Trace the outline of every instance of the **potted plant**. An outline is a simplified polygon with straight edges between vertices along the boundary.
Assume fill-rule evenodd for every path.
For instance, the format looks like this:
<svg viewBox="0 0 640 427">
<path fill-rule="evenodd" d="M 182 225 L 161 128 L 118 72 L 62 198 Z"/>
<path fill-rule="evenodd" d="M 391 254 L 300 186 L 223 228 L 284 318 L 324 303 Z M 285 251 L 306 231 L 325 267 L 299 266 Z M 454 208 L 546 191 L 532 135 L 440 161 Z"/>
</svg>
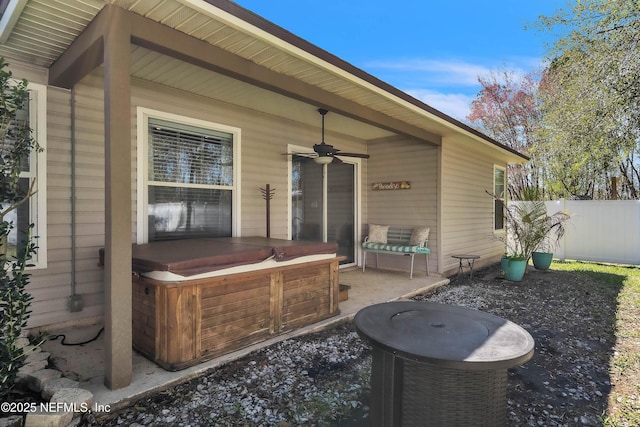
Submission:
<svg viewBox="0 0 640 427">
<path fill-rule="evenodd" d="M 547 270 L 549 269 L 553 259 L 553 252 L 549 251 L 550 252 L 544 251 L 534 251 L 531 258 L 535 269 L 542 270 Z"/>
<path fill-rule="evenodd" d="M 534 253 L 547 251 L 547 255 L 535 255 L 534 262 L 540 261 L 540 258 L 546 258 L 546 262 L 550 264 L 549 253 L 556 246 L 565 232 L 565 223 L 571 216 L 565 211 L 559 211 L 551 215 L 548 214 L 545 203 L 539 200 L 532 200 L 510 203 L 504 210 L 507 233 L 496 237 L 504 242 L 508 250 L 506 258 L 509 262 L 502 262 L 504 274 L 510 280 L 514 279 L 521 280 L 524 275 L 528 261 L 533 257 Z M 516 268 L 516 272 L 512 273 L 504 270 L 505 266 Z M 538 264 L 537 268 L 544 269 L 544 264 Z"/>
<path fill-rule="evenodd" d="M 539 270 L 548 270 L 551 264 L 553 257 L 553 251 L 558 245 L 565 232 L 565 227 L 566 221 L 570 218 L 570 214 L 563 210 L 550 215 L 540 213 L 540 215 L 536 220 L 541 224 L 537 225 L 543 233 L 545 233 L 533 252 L 531 257 L 534 267 Z"/>
<path fill-rule="evenodd" d="M 511 255 L 505 254 L 501 260 L 501 268 L 505 278 L 510 281 L 521 281 L 523 278 L 526 271 L 527 260 L 521 255 Z"/>
</svg>

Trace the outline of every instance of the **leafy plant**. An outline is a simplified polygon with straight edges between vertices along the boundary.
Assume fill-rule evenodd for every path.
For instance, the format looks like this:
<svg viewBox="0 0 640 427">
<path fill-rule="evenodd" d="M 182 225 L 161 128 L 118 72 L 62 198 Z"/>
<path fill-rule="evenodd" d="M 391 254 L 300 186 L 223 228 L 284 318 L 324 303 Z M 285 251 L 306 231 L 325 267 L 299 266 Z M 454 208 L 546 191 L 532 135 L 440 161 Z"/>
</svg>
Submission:
<svg viewBox="0 0 640 427">
<path fill-rule="evenodd" d="M 28 241 L 24 241 L 18 254 L 12 261 L 3 261 L 4 266 L 0 270 L 0 329 L 0 399 L 8 395 L 13 385 L 17 373 L 22 364 L 25 355 L 23 348 L 19 343 L 22 330 L 26 326 L 30 313 L 29 309 L 32 297 L 25 289 L 29 282 L 30 274 L 25 272 L 26 267 L 32 266 L 29 261 L 37 248 L 34 243 L 30 242 L 31 237 L 29 232 Z M 8 223 L 3 222 L 3 230 Z"/>
<path fill-rule="evenodd" d="M 570 218 L 570 214 L 564 210 L 548 215 L 545 202 L 537 200 L 530 201 L 512 202 L 505 206 L 504 211 L 505 223 L 507 231 L 505 234 L 497 235 L 497 238 L 505 243 L 507 250 L 507 257 L 513 259 L 523 259 L 527 261 L 531 258 L 533 252 L 537 250 L 550 251 L 556 247 L 565 232 L 565 224 Z"/>
<path fill-rule="evenodd" d="M 15 225 L 8 219 L 8 215 L 26 202 L 35 193 L 34 189 L 35 179 L 25 186 L 20 176 L 21 171 L 28 162 L 30 153 L 40 148 L 32 136 L 28 121 L 22 118 L 29 96 L 26 80 L 16 82 L 12 77 L 12 73 L 5 68 L 9 65 L 0 57 L 0 399 L 9 394 L 13 385 L 15 377 L 24 360 L 23 348 L 19 344 L 19 339 L 30 315 L 29 309 L 32 297 L 26 290 L 30 276 L 26 271 L 32 257 L 36 253 L 37 247 L 32 241 L 31 231 L 34 225 L 29 226 L 25 237 L 19 242 L 15 255 L 8 252 L 8 238 Z"/>
</svg>

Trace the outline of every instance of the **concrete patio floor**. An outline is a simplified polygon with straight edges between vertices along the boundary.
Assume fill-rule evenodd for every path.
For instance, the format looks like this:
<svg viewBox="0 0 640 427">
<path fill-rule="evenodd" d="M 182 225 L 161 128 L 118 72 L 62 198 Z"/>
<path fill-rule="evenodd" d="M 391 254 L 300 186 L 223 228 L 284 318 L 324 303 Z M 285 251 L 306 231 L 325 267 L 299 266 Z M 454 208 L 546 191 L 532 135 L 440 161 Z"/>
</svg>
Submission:
<svg viewBox="0 0 640 427">
<path fill-rule="evenodd" d="M 448 279 L 435 276 L 425 276 L 418 273 L 410 281 L 408 272 L 387 271 L 370 269 L 363 273 L 359 268 L 340 271 L 340 283 L 350 286 L 348 300 L 340 303 L 340 314 L 324 321 L 284 334 L 220 357 L 180 371 L 170 372 L 165 370 L 136 352 L 133 352 L 133 376 L 131 385 L 117 390 L 110 390 L 104 384 L 104 342 L 102 334 L 95 340 L 87 344 L 78 346 L 61 345 L 62 338 L 45 342 L 43 350 L 49 352 L 56 367 L 65 376 L 80 382 L 80 387 L 90 391 L 94 396 L 94 403 L 115 409 L 143 396 L 202 375 L 218 366 L 242 357 L 256 350 L 280 341 L 290 338 L 322 330 L 337 324 L 350 321 L 360 309 L 370 305 L 410 297 L 427 292 L 449 283 Z M 50 335 L 65 334 L 67 343 L 83 342 L 95 337 L 102 327 L 102 323 L 60 331 L 47 331 Z"/>
</svg>

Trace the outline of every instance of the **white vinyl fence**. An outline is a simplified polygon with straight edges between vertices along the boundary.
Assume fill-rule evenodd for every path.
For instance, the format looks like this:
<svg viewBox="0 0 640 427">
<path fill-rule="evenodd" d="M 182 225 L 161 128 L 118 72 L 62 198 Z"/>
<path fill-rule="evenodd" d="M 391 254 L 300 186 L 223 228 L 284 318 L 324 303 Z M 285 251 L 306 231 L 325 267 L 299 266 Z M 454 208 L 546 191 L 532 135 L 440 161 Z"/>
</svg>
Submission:
<svg viewBox="0 0 640 427">
<path fill-rule="evenodd" d="M 567 210 L 571 215 L 571 219 L 567 222 L 565 235 L 559 246 L 554 252 L 556 258 L 640 265 L 640 201 L 618 200 L 599 201 L 587 200 L 562 200 L 546 202 L 548 214 L 552 214 L 560 210 Z"/>
</svg>

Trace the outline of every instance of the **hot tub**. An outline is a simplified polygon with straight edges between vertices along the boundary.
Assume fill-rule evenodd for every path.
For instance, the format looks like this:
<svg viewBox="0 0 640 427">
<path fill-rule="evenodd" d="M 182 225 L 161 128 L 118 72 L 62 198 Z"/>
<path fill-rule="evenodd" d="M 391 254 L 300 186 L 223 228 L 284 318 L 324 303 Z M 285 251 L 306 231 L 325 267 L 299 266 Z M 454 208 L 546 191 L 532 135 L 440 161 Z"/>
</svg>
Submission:
<svg viewBox="0 0 640 427">
<path fill-rule="evenodd" d="M 133 246 L 133 347 L 167 370 L 178 370 L 336 315 L 339 313 L 339 262 L 342 258 L 336 257 L 337 243 L 330 243 L 247 237 L 167 241 Z"/>
</svg>

